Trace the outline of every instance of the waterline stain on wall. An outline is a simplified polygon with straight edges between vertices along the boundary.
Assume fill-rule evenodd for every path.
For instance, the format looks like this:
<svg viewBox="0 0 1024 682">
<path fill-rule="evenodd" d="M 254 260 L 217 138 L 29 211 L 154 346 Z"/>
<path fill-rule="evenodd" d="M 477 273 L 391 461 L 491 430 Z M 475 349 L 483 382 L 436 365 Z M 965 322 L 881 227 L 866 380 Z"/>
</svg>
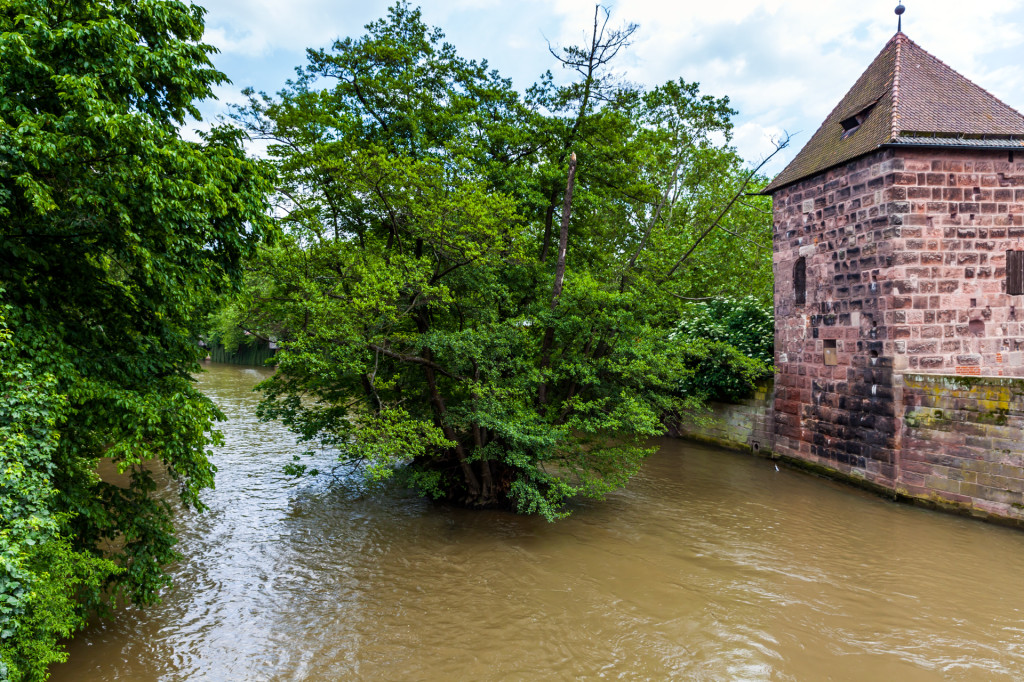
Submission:
<svg viewBox="0 0 1024 682">
<path fill-rule="evenodd" d="M 895 440 L 894 479 L 881 478 L 858 466 L 837 464 L 834 460 L 796 456 L 777 450 L 770 427 L 775 421 L 772 384 L 764 385 L 755 397 L 739 404 L 713 403 L 711 409 L 713 419 L 705 423 L 683 422 L 671 435 L 745 451 L 779 460 L 791 466 L 866 489 L 883 496 L 1024 528 L 1024 404 L 1024 378 L 920 374 L 905 373 L 894 376 Z"/>
</svg>

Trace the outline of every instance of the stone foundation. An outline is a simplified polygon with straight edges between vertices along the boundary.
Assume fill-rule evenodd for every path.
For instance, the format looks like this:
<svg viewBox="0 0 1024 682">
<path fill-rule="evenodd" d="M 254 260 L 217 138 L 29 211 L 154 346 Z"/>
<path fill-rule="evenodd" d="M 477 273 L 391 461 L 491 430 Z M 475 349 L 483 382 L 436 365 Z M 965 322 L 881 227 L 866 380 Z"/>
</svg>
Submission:
<svg viewBox="0 0 1024 682">
<path fill-rule="evenodd" d="M 764 387 L 755 397 L 740 404 L 713 403 L 711 423 L 684 423 L 673 435 L 778 459 L 790 465 L 874 491 L 880 495 L 998 522 L 1024 527 L 1024 378 L 919 374 L 891 374 L 890 400 L 886 401 L 892 408 L 892 462 L 884 472 L 871 460 L 840 459 L 819 455 L 808 449 L 795 453 L 781 450 L 772 439 L 772 426 L 776 421 L 771 386 Z"/>
<path fill-rule="evenodd" d="M 685 420 L 679 426 L 670 428 L 669 435 L 711 444 L 730 449 L 747 451 L 764 456 L 772 456 L 774 449 L 774 440 L 772 412 L 774 396 L 774 382 L 769 382 L 759 387 L 752 398 L 738 403 L 710 403 L 711 415 L 699 423 L 692 420 Z"/>
</svg>

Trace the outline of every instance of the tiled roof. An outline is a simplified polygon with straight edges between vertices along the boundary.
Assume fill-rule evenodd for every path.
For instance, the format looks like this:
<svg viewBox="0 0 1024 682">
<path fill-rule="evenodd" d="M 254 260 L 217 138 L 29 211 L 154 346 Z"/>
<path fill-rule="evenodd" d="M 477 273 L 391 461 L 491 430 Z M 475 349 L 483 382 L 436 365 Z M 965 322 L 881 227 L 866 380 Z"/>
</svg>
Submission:
<svg viewBox="0 0 1024 682">
<path fill-rule="evenodd" d="M 769 194 L 782 187 L 890 144 L 907 144 L 935 146 L 986 146 L 1018 147 L 1024 135 L 1024 116 L 950 68 L 899 32 L 887 44 L 793 160 L 763 192 Z M 845 136 L 842 122 L 866 111 L 861 124 Z M 997 144 L 983 138 L 1003 138 Z"/>
</svg>

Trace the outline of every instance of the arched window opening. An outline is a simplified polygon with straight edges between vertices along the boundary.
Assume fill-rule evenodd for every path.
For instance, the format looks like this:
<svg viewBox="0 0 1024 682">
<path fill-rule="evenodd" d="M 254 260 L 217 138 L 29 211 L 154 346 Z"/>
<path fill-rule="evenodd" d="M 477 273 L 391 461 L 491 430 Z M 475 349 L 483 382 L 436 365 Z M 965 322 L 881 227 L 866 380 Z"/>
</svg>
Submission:
<svg viewBox="0 0 1024 682">
<path fill-rule="evenodd" d="M 793 277 L 795 297 L 795 303 L 802 306 L 806 301 L 806 261 L 805 257 L 799 257 L 794 267 Z"/>
</svg>

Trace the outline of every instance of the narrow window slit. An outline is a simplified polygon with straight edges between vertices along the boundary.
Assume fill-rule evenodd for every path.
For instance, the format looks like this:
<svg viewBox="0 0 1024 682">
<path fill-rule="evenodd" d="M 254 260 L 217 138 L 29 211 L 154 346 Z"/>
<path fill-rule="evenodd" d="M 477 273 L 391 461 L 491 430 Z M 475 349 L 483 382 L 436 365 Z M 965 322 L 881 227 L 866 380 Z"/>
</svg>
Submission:
<svg viewBox="0 0 1024 682">
<path fill-rule="evenodd" d="M 1006 293 L 1009 295 L 1024 295 L 1024 251 L 1018 250 L 1008 250 L 1006 253 Z"/>
<path fill-rule="evenodd" d="M 806 303 L 806 261 L 805 257 L 799 257 L 794 267 L 793 277 L 795 297 L 795 304 L 802 305 Z"/>
</svg>

